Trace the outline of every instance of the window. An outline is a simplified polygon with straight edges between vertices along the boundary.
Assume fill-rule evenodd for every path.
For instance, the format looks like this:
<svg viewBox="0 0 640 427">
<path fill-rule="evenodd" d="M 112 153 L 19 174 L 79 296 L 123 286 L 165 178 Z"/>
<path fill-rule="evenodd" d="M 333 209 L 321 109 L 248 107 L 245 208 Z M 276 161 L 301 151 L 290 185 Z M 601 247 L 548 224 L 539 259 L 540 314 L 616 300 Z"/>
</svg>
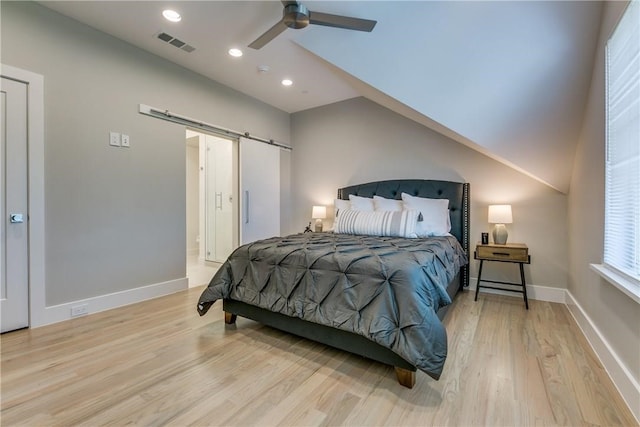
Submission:
<svg viewBox="0 0 640 427">
<path fill-rule="evenodd" d="M 610 273 L 618 276 L 619 281 L 624 281 L 629 290 L 640 298 L 640 0 L 631 0 L 626 10 L 606 46 L 606 148 L 605 181 L 605 227 L 604 266 Z"/>
</svg>

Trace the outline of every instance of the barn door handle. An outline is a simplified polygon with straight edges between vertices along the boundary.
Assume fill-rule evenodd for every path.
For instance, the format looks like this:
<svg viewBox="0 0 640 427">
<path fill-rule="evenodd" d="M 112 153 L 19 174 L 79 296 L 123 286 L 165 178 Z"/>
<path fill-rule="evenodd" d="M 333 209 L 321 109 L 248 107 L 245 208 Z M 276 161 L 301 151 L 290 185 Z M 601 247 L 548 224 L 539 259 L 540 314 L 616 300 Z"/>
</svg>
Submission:
<svg viewBox="0 0 640 427">
<path fill-rule="evenodd" d="M 245 201 L 244 205 L 245 209 L 245 224 L 248 224 L 249 222 L 249 191 L 247 190 L 245 190 Z"/>
</svg>

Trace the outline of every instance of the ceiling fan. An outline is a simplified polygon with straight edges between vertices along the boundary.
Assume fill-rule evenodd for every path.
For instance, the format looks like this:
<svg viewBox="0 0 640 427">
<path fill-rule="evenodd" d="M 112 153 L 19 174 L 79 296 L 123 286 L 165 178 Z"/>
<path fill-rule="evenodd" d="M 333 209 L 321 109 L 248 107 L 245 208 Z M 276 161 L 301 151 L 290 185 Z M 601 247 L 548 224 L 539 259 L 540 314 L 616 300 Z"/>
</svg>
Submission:
<svg viewBox="0 0 640 427">
<path fill-rule="evenodd" d="M 250 44 L 249 47 L 255 49 L 260 49 L 281 33 L 288 28 L 297 29 L 303 28 L 310 24 L 360 31 L 371 32 L 376 25 L 377 21 L 310 11 L 301 3 L 297 1 L 291 1 L 281 0 L 284 6 L 283 13 L 283 18 L 272 27 Z"/>
</svg>

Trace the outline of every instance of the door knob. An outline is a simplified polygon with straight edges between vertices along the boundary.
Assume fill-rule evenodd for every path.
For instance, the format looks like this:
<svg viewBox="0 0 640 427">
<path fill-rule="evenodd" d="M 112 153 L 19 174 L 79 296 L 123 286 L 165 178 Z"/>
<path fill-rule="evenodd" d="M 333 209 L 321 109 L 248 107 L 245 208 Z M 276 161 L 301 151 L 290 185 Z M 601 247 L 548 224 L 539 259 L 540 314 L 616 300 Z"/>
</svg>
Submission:
<svg viewBox="0 0 640 427">
<path fill-rule="evenodd" d="M 24 222 L 23 218 L 23 214 L 19 214 L 13 213 L 15 214 L 10 214 L 10 222 L 13 223 L 22 223 Z"/>
</svg>

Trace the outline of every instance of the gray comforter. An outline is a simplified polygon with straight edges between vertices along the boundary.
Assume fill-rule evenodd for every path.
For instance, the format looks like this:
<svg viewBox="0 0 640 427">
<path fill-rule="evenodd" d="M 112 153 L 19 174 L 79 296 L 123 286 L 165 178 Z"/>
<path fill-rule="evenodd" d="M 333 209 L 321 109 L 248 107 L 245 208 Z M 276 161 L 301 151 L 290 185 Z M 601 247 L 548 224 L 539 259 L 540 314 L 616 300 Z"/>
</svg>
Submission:
<svg viewBox="0 0 640 427">
<path fill-rule="evenodd" d="M 347 235 L 328 233 L 305 233 L 285 237 L 262 240 L 239 247 L 221 267 L 201 296 L 198 305 L 199 314 L 203 316 L 217 299 L 230 298 L 286 315 L 359 334 L 390 349 L 415 366 L 437 379 L 440 375 L 447 353 L 446 331 L 435 313 L 439 308 L 452 302 L 445 288 L 467 261 L 464 251 L 455 237 L 438 237 L 426 239 L 412 239 Z"/>
</svg>

